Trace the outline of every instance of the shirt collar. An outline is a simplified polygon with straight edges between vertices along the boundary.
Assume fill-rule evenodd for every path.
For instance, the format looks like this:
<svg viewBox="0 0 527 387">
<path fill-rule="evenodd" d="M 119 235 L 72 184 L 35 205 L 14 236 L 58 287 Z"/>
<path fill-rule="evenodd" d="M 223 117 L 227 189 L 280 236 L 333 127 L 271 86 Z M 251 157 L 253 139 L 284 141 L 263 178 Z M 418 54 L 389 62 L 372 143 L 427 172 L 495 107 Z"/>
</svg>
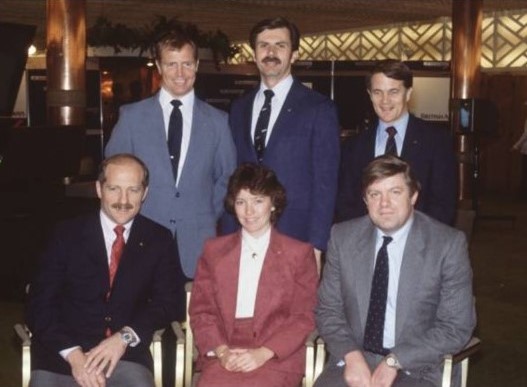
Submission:
<svg viewBox="0 0 527 387">
<path fill-rule="evenodd" d="M 269 244 L 272 226 L 267 229 L 264 234 L 259 237 L 255 237 L 250 234 L 242 228 L 242 238 L 248 242 L 249 244 L 255 248 L 260 248 L 265 247 Z"/>
<path fill-rule="evenodd" d="M 384 122 L 381 120 L 379 120 L 378 129 L 383 133 L 385 133 L 386 128 L 390 127 L 391 126 L 395 127 L 397 131 L 397 134 L 404 138 L 409 119 L 409 114 L 410 113 L 406 112 L 397 120 L 393 122 L 389 123 Z"/>
<path fill-rule="evenodd" d="M 194 88 L 188 93 L 183 96 L 176 98 L 169 93 L 164 87 L 161 87 L 159 94 L 159 101 L 163 109 L 170 105 L 172 100 L 176 99 L 180 100 L 182 104 L 182 108 L 184 109 L 188 107 L 193 106 L 195 95 Z"/>
<path fill-rule="evenodd" d="M 118 225 L 114 222 L 103 212 L 105 211 L 100 210 L 100 217 L 101 225 L 103 229 L 103 233 L 106 235 L 110 235 L 115 236 L 114 228 Z M 127 239 L 131 229 L 134 219 L 130 220 L 130 221 L 123 225 L 125 229 L 123 234 L 125 238 L 125 240 Z"/>
<path fill-rule="evenodd" d="M 293 78 L 291 74 L 283 79 L 271 89 L 275 94 L 274 98 L 277 98 L 282 101 L 284 101 L 293 83 Z M 259 92 L 258 90 L 259 97 L 264 98 L 263 92 L 269 88 L 262 82 L 260 84 Z"/>
<path fill-rule="evenodd" d="M 382 239 L 383 236 L 388 236 L 392 237 L 392 242 L 396 243 L 402 239 L 406 239 L 409 233 L 409 232 L 414 220 L 414 215 L 413 213 L 403 226 L 396 231 L 388 235 L 378 228 L 376 228 L 377 232 L 377 241 L 381 239 Z"/>
</svg>

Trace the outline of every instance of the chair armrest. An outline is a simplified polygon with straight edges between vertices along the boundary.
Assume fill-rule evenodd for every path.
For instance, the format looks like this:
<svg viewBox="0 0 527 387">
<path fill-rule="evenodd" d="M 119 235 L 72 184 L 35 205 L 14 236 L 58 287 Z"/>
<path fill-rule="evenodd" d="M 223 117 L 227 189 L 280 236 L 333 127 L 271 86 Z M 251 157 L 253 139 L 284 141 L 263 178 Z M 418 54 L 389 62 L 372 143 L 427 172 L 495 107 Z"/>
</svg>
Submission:
<svg viewBox="0 0 527 387">
<path fill-rule="evenodd" d="M 171 327 L 176 337 L 175 374 L 175 387 L 183 387 L 185 382 L 184 376 L 185 366 L 185 335 L 183 331 L 182 327 L 180 323 L 176 321 L 171 323 Z"/>
<path fill-rule="evenodd" d="M 314 376 L 315 354 L 315 341 L 318 336 L 318 332 L 316 329 L 310 333 L 306 339 L 305 343 L 306 349 L 306 353 L 305 374 L 303 386 L 306 387 L 312 387 L 314 383 Z"/>
<path fill-rule="evenodd" d="M 476 337 L 472 337 L 470 341 L 467 344 L 462 350 L 455 354 L 448 354 L 444 356 L 444 363 L 442 379 L 442 387 L 450 387 L 451 383 L 453 366 L 455 364 L 461 362 L 461 386 L 464 387 L 466 386 L 468 374 L 468 360 L 471 355 L 478 351 L 481 343 L 480 339 Z"/>
<path fill-rule="evenodd" d="M 314 382 L 322 372 L 326 360 L 326 356 L 325 343 L 321 336 L 316 339 L 316 355 L 315 362 L 313 380 L 314 378 Z"/>
<path fill-rule="evenodd" d="M 481 341 L 480 339 L 476 337 L 472 337 L 468 344 L 459 352 L 452 356 L 453 363 L 455 364 L 460 362 L 467 358 L 476 352 L 480 349 Z"/>
<path fill-rule="evenodd" d="M 31 344 L 31 335 L 29 331 L 25 325 L 20 323 L 18 323 L 14 325 L 14 329 L 21 341 L 23 347 L 24 346 L 30 346 Z"/>
<path fill-rule="evenodd" d="M 14 325 L 14 329 L 21 342 L 22 350 L 22 386 L 27 387 L 29 384 L 30 375 L 31 371 L 31 358 L 30 354 L 31 338 L 31 333 L 27 327 L 23 324 L 18 323 Z"/>
<path fill-rule="evenodd" d="M 156 330 L 153 334 L 152 341 L 150 346 L 150 350 L 152 355 L 153 360 L 154 380 L 155 387 L 162 387 L 162 336 L 165 330 L 166 329 Z"/>
</svg>

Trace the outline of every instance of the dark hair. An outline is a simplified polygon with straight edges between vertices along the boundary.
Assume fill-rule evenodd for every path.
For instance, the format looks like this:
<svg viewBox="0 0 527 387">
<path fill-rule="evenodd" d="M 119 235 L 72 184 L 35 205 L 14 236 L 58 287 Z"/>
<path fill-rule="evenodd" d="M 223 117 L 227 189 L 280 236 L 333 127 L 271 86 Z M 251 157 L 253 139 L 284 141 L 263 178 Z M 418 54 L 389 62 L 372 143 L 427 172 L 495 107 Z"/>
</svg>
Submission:
<svg viewBox="0 0 527 387">
<path fill-rule="evenodd" d="M 412 72 L 408 66 L 403 62 L 397 60 L 391 59 L 387 59 L 385 60 L 379 61 L 371 71 L 366 77 L 366 86 L 368 90 L 371 90 L 371 80 L 374 74 L 383 73 L 386 77 L 402 81 L 405 88 L 410 89 L 413 85 L 413 76 Z"/>
<path fill-rule="evenodd" d="M 292 51 L 296 51 L 299 49 L 300 35 L 299 31 L 296 25 L 283 17 L 278 17 L 274 18 L 265 19 L 257 23 L 252 29 L 249 36 L 249 42 L 252 49 L 254 50 L 256 46 L 256 41 L 259 34 L 265 30 L 271 30 L 281 28 L 286 28 L 289 32 L 292 47 Z"/>
<path fill-rule="evenodd" d="M 142 186 L 144 188 L 148 187 L 149 181 L 149 171 L 147 167 L 143 161 L 134 155 L 126 153 L 120 153 L 109 157 L 102 161 L 99 168 L 98 180 L 101 185 L 105 183 L 106 179 L 106 170 L 107 166 L 111 164 L 118 165 L 122 165 L 130 162 L 138 164 L 142 168 L 143 172 Z"/>
<path fill-rule="evenodd" d="M 368 187 L 378 180 L 394 176 L 398 174 L 403 174 L 406 184 L 410 191 L 410 195 L 412 195 L 416 192 L 419 192 L 421 188 L 420 184 L 413 174 L 408 163 L 398 157 L 391 155 L 383 155 L 377 157 L 367 165 L 363 172 L 362 183 L 363 197 Z"/>
<path fill-rule="evenodd" d="M 156 60 L 159 61 L 161 60 L 161 54 L 163 49 L 176 50 L 180 50 L 186 45 L 190 45 L 193 50 L 195 62 L 198 60 L 198 49 L 195 43 L 189 35 L 182 30 L 172 30 L 163 34 L 156 42 L 153 48 L 153 53 Z"/>
<path fill-rule="evenodd" d="M 230 177 L 228 185 L 227 194 L 225 200 L 225 207 L 227 211 L 233 214 L 235 213 L 234 207 L 236 198 L 242 189 L 250 190 L 251 194 L 269 196 L 271 199 L 272 204 L 275 208 L 271 215 L 271 223 L 275 223 L 285 208 L 286 204 L 286 194 L 285 189 L 279 181 L 274 171 L 261 165 L 250 163 L 244 163 L 239 166 Z"/>
</svg>

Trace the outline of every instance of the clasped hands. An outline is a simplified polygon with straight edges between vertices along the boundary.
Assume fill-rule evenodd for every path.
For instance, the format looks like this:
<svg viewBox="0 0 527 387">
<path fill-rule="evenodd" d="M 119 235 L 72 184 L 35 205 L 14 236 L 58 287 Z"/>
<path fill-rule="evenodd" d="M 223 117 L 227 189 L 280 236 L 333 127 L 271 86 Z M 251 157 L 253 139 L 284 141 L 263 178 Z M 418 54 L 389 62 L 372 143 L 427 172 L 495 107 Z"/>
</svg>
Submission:
<svg viewBox="0 0 527 387">
<path fill-rule="evenodd" d="M 257 369 L 264 365 L 266 362 L 274 356 L 274 352 L 265 347 L 261 347 L 252 349 L 240 348 L 230 348 L 226 345 L 221 345 L 214 351 L 222 367 L 231 372 L 249 372 Z"/>
<path fill-rule="evenodd" d="M 77 348 L 68 354 L 67 359 L 71 366 L 72 371 L 72 375 L 77 383 L 82 387 L 106 387 L 106 379 L 110 377 L 114 370 L 118 362 L 126 350 L 127 345 L 122 340 L 118 332 L 100 342 L 97 346 L 93 348 L 88 352 L 84 353 L 81 348 Z"/>
<path fill-rule="evenodd" d="M 381 362 L 372 373 L 361 352 L 357 350 L 346 354 L 345 361 L 344 379 L 349 387 L 391 387 L 397 376 L 397 369 L 388 366 L 385 361 Z"/>
</svg>

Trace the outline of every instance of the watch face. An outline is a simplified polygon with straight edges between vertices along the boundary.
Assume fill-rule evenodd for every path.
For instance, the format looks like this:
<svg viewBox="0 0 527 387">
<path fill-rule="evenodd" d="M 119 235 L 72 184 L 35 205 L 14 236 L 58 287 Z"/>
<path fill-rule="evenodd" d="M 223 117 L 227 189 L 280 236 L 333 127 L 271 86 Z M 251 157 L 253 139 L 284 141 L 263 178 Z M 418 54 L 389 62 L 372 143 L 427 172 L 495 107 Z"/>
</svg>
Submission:
<svg viewBox="0 0 527 387">
<path fill-rule="evenodd" d="M 122 332 L 121 335 L 122 340 L 127 344 L 129 344 L 133 341 L 133 337 L 131 333 L 129 332 Z"/>
</svg>

